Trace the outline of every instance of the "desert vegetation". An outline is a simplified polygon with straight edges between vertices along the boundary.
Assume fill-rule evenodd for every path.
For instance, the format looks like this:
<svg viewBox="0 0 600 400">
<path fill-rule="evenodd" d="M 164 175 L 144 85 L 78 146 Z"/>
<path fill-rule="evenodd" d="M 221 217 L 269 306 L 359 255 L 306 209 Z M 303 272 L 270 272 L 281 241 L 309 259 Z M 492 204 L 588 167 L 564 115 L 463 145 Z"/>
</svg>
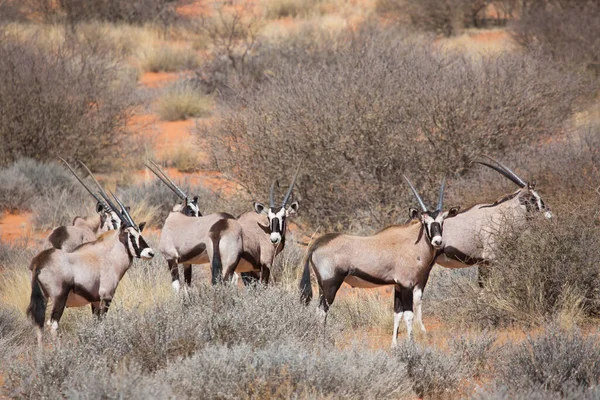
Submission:
<svg viewBox="0 0 600 400">
<path fill-rule="evenodd" d="M 600 176 L 599 29 L 600 6 L 589 0 L 380 0 L 367 2 L 328 0 L 197 1 L 193 0 L 96 1 L 0 0 L 0 365 L 0 397 L 33 398 L 466 398 L 598 398 L 600 381 L 600 222 Z M 407 341 L 402 322 L 398 347 L 390 348 L 393 323 L 393 287 L 365 290 L 342 286 L 324 324 L 316 300 L 304 307 L 297 288 L 309 245 L 328 231 L 370 236 L 388 225 L 406 223 L 415 201 L 402 176 L 409 176 L 430 207 L 435 205 L 441 178 L 447 177 L 445 207 L 490 203 L 518 189 L 512 182 L 478 163 L 486 154 L 502 161 L 535 187 L 554 217 L 530 211 L 525 224 L 505 223 L 495 234 L 495 256 L 485 264 L 461 269 L 433 268 L 422 299 L 426 329 Z M 44 240 L 54 227 L 71 225 L 75 216 L 96 216 L 96 203 L 58 159 L 68 159 L 87 183 L 93 181 L 75 160 L 85 161 L 104 187 L 127 205 L 135 222 L 147 221 L 144 237 L 157 254 L 150 260 L 136 260 L 120 282 L 108 313 L 98 320 L 87 307 L 68 308 L 61 319 L 58 340 L 46 335 L 43 348 L 36 347 L 34 328 L 25 313 L 31 294 L 30 261 L 49 244 Z M 269 190 L 274 181 L 276 203 L 282 199 L 297 165 L 301 165 L 291 201 L 300 202 L 297 218 L 290 220 L 284 250 L 274 258 L 269 283 L 210 285 L 210 267 L 195 265 L 191 287 L 174 294 L 166 258 L 157 251 L 162 226 L 174 206 L 184 201 L 143 166 L 146 159 L 155 159 L 190 198 L 197 195 L 200 214 L 253 212 L 253 200 L 269 205 Z M 478 266 L 486 269 L 483 288 L 479 285 Z"/>
</svg>

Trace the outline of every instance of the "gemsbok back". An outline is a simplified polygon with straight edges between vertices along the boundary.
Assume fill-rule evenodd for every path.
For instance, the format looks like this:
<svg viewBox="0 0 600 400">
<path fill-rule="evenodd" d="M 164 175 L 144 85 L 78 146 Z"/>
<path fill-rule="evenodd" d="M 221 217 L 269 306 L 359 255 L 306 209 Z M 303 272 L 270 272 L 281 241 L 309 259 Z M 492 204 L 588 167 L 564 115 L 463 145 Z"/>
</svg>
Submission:
<svg viewBox="0 0 600 400">
<path fill-rule="evenodd" d="M 117 215 L 103 199 L 96 193 L 81 179 L 70 165 L 63 159 L 59 157 L 88 192 L 97 202 L 96 210 L 98 215 L 90 217 L 75 217 L 71 226 L 61 226 L 54 229 L 50 234 L 47 239 L 48 244 L 55 248 L 70 252 L 82 244 L 95 240 L 101 234 L 110 230 L 118 230 L 120 227 L 120 221 Z M 83 162 L 78 161 L 88 172 L 99 189 L 99 191 L 104 191 L 91 172 Z"/>
<path fill-rule="evenodd" d="M 498 172 L 519 186 L 520 188 L 514 192 L 503 196 L 491 204 L 477 204 L 467 209 L 448 221 L 444 227 L 443 250 L 434 261 L 441 266 L 448 268 L 462 268 L 472 266 L 479 263 L 487 263 L 494 259 L 495 245 L 495 235 L 500 232 L 503 225 L 509 223 L 515 228 L 524 226 L 532 213 L 541 212 L 548 219 L 552 218 L 552 214 L 549 208 L 535 189 L 535 182 L 526 182 L 506 166 L 495 160 L 486 156 L 498 166 L 483 162 L 477 162 Z M 480 286 L 484 283 L 487 266 L 480 266 Z"/>
<path fill-rule="evenodd" d="M 48 298 L 52 303 L 52 313 L 48 323 L 51 327 L 52 336 L 56 336 L 59 322 L 66 307 L 79 307 L 91 304 L 95 314 L 99 316 L 107 312 L 120 280 L 130 267 L 134 258 L 151 259 L 155 254 L 141 235 L 145 223 L 136 225 L 122 203 L 113 195 L 121 209 L 117 214 L 121 222 L 121 228 L 104 233 L 96 240 L 82 245 L 70 253 L 54 248 L 45 250 L 34 257 L 30 265 L 32 289 L 30 303 L 26 313 L 33 321 L 37 328 L 38 344 L 41 348 L 46 308 Z M 102 194 L 106 203 L 114 210 L 118 210 L 109 198 Z"/>
<path fill-rule="evenodd" d="M 213 231 L 218 229 L 223 235 L 219 245 L 223 248 L 224 253 L 220 263 L 227 265 L 238 263 L 235 255 L 242 246 L 242 239 L 241 230 L 232 215 L 225 213 L 215 213 L 204 216 L 200 213 L 197 196 L 191 199 L 176 185 L 156 163 L 151 161 L 145 166 L 150 170 L 181 199 L 182 203 L 175 205 L 166 219 L 162 229 L 158 248 L 167 260 L 172 279 L 172 287 L 177 293 L 180 289 L 178 264 L 183 264 L 185 285 L 190 286 L 192 278 L 192 264 L 199 264 L 212 263 L 213 249 Z M 212 270 L 212 283 L 215 284 L 221 280 L 221 273 Z M 230 254 L 235 258 L 229 258 Z"/>
<path fill-rule="evenodd" d="M 295 216 L 299 208 L 299 203 L 295 201 L 288 205 L 291 197 L 300 168 L 299 165 L 280 206 L 276 206 L 274 192 L 277 181 L 273 182 L 270 188 L 269 201 L 269 208 L 258 202 L 254 202 L 254 211 L 247 212 L 238 217 L 236 221 L 231 222 L 227 225 L 215 225 L 211 230 L 214 253 L 212 260 L 212 268 L 215 274 L 221 274 L 225 280 L 231 279 L 234 273 L 260 273 L 260 282 L 268 284 L 271 270 L 275 257 L 285 248 L 285 239 L 288 226 L 288 219 Z M 242 233 L 242 247 L 229 246 L 229 248 L 224 248 L 221 244 L 234 223 Z M 238 262 L 225 264 L 221 259 L 233 260 Z"/>
<path fill-rule="evenodd" d="M 371 236 L 354 236 L 337 233 L 325 234 L 314 241 L 309 248 L 300 284 L 303 300 L 307 305 L 312 297 L 312 288 L 310 282 L 310 268 L 311 264 L 319 287 L 319 309 L 326 315 L 342 283 L 346 281 L 351 287 L 366 288 L 393 285 L 395 289 L 394 300 L 394 322 L 392 346 L 397 345 L 397 337 L 400 321 L 403 316 L 407 328 L 408 338 L 412 337 L 412 325 L 414 317 L 424 332 L 421 310 L 422 294 L 433 266 L 436 253 L 441 247 L 444 224 L 457 214 L 459 208 L 453 207 L 447 212 L 442 211 L 445 180 L 441 184 L 438 203 L 436 210 L 429 210 L 408 178 L 404 177 L 408 183 L 422 210 L 410 208 L 409 213 L 411 219 L 406 225 L 391 225 Z M 413 303 L 416 311 L 413 316 Z"/>
</svg>

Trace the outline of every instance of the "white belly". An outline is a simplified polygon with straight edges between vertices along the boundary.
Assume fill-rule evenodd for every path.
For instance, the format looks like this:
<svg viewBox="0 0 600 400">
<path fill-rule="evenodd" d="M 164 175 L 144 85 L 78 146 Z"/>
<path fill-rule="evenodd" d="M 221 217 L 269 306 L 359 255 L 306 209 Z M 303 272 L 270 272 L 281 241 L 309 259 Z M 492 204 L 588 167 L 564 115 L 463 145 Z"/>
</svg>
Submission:
<svg viewBox="0 0 600 400">
<path fill-rule="evenodd" d="M 90 302 L 88 301 L 83 297 L 74 293 L 75 292 L 70 292 L 67 299 L 66 306 L 67 307 L 81 307 L 90 304 Z"/>
<path fill-rule="evenodd" d="M 388 286 L 386 285 L 376 284 L 362 279 L 355 276 L 349 275 L 343 280 L 353 288 L 375 288 L 384 286 Z"/>
</svg>

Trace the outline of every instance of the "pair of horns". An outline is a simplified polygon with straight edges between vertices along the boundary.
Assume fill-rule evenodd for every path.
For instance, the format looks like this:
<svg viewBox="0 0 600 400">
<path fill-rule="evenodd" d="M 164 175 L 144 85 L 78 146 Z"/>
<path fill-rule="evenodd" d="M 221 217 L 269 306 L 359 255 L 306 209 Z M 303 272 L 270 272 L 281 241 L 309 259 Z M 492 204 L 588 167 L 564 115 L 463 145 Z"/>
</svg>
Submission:
<svg viewBox="0 0 600 400">
<path fill-rule="evenodd" d="M 522 188 L 526 187 L 527 183 L 522 179 L 514 172 L 510 169 L 498 161 L 489 156 L 485 155 L 483 156 L 499 165 L 499 167 L 485 162 L 479 161 L 475 162 L 486 166 L 498 172 Z"/>
<path fill-rule="evenodd" d="M 187 199 L 187 195 L 175 184 L 157 164 L 154 161 L 150 160 L 149 161 L 150 164 L 144 163 L 145 166 L 149 169 L 179 197 L 183 200 Z"/>
<path fill-rule="evenodd" d="M 97 194 L 89 187 L 85 183 L 76 173 L 74 169 L 68 164 L 68 162 L 61 157 L 60 158 L 77 179 L 92 196 L 95 199 L 103 206 L 105 210 L 111 210 L 117 214 L 125 226 L 130 226 L 139 229 L 120 200 L 111 192 L 112 196 L 120 206 L 120 212 L 119 210 L 110 199 L 104 190 L 90 170 L 81 160 L 77 160 L 92 178 L 98 189 Z M 97 196 L 99 192 L 100 196 Z"/>
<path fill-rule="evenodd" d="M 415 196 L 423 212 L 427 212 L 428 208 L 427 207 L 420 196 L 411 182 L 404 174 L 403 176 L 409 185 L 411 190 Z M 439 198 L 436 211 L 441 211 L 443 207 L 443 200 L 445 185 L 446 178 L 444 177 L 442 181 L 439 194 Z"/>
<path fill-rule="evenodd" d="M 96 193 L 80 178 L 72 167 L 68 163 L 68 162 L 61 157 L 59 158 L 68 168 L 76 178 L 88 192 L 96 201 L 102 205 L 105 210 L 109 210 L 112 208 Z M 92 178 L 94 182 L 101 192 L 103 190 L 99 183 L 86 165 L 79 160 L 78 161 L 84 168 Z"/>
<path fill-rule="evenodd" d="M 291 183 L 285 196 L 281 205 L 281 208 L 284 208 L 289 200 L 291 195 L 297 178 L 299 173 L 301 164 L 299 164 L 296 171 Z M 270 207 L 272 210 L 275 206 L 274 194 L 274 190 L 276 185 L 278 186 L 278 182 L 276 179 L 272 184 L 270 188 L 269 201 L 270 199 Z"/>
</svg>

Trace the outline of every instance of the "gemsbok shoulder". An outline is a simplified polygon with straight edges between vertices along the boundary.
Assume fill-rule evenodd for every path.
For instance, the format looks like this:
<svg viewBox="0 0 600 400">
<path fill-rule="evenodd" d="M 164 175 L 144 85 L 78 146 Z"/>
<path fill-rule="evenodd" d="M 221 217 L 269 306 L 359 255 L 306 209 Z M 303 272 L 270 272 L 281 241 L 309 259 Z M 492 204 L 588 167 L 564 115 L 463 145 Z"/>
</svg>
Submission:
<svg viewBox="0 0 600 400">
<path fill-rule="evenodd" d="M 181 289 L 178 264 L 183 264 L 185 285 L 190 286 L 192 279 L 192 264 L 212 264 L 213 248 L 213 232 L 217 230 L 223 234 L 218 245 L 222 247 L 224 253 L 219 263 L 227 266 L 237 263 L 238 260 L 235 255 L 242 246 L 242 237 L 241 230 L 232 215 L 225 213 L 201 214 L 198 205 L 198 197 L 191 198 L 178 187 L 155 162 L 150 161 L 144 165 L 149 169 L 168 187 L 181 199 L 181 203 L 175 205 L 167 217 L 161 231 L 158 249 L 166 258 L 172 281 L 172 287 L 177 292 Z M 211 280 L 214 285 L 221 280 L 221 273 L 213 270 Z M 228 255 L 234 255 L 232 259 Z"/>
<path fill-rule="evenodd" d="M 77 174 L 73 168 L 63 159 L 59 157 L 82 185 L 97 202 L 96 209 L 97 215 L 89 217 L 84 217 L 76 216 L 71 226 L 61 226 L 54 229 L 47 238 L 48 245 L 54 248 L 70 252 L 82 244 L 95 240 L 98 236 L 107 231 L 112 230 L 118 230 L 120 227 L 120 221 L 117 215 L 103 199 L 99 196 L 98 192 L 94 192 Z M 99 191 L 104 191 L 91 172 L 83 162 L 78 161 L 88 172 L 99 189 Z"/>
<path fill-rule="evenodd" d="M 485 156 L 498 165 L 494 165 L 484 162 L 477 162 L 496 171 L 519 186 L 520 188 L 514 192 L 503 196 L 491 204 L 477 204 L 459 213 L 447 222 L 444 228 L 443 244 L 442 251 L 436 258 L 435 262 L 445 268 L 462 268 L 480 264 L 479 284 L 484 285 L 486 266 L 481 266 L 494 259 L 495 248 L 495 237 L 505 224 L 510 224 L 514 228 L 523 227 L 532 213 L 543 213 L 546 218 L 552 218 L 551 210 L 545 203 L 535 188 L 535 182 L 526 182 L 506 166 L 495 160 Z"/>
<path fill-rule="evenodd" d="M 400 322 L 403 317 L 407 328 L 408 338 L 412 337 L 413 317 L 425 332 L 422 320 L 421 309 L 422 295 L 435 259 L 436 252 L 442 247 L 444 224 L 457 214 L 459 208 L 455 207 L 443 212 L 443 199 L 445 180 L 441 184 L 438 203 L 436 210 L 429 210 L 408 178 L 404 177 L 409 185 L 422 210 L 410 208 L 409 213 L 411 219 L 406 225 L 391 225 L 371 236 L 355 236 L 338 233 L 325 234 L 314 241 L 309 247 L 300 284 L 303 301 L 308 304 L 312 297 L 312 288 L 310 282 L 310 265 L 314 271 L 319 288 L 319 307 L 325 318 L 330 307 L 333 303 L 340 287 L 344 281 L 354 288 L 371 288 L 389 285 L 394 285 L 394 322 L 392 346 L 397 345 L 397 336 Z M 413 304 L 416 311 L 413 315 Z"/>
<path fill-rule="evenodd" d="M 215 274 L 221 274 L 225 280 L 230 280 L 234 273 L 259 273 L 259 279 L 264 284 L 268 284 L 271 270 L 276 256 L 284 249 L 288 223 L 288 219 L 293 217 L 298 213 L 299 205 L 297 201 L 287 204 L 290 200 L 300 168 L 299 165 L 281 204 L 277 206 L 275 202 L 274 192 L 277 181 L 273 182 L 270 188 L 269 199 L 269 208 L 258 202 L 253 203 L 254 211 L 247 212 L 241 215 L 234 221 L 227 225 L 213 226 L 212 233 L 214 254 L 212 260 L 212 268 Z M 242 247 L 234 247 L 224 248 L 221 244 L 234 222 L 242 234 Z M 234 263 L 225 264 L 221 259 L 238 260 Z"/>
<path fill-rule="evenodd" d="M 56 336 L 59 322 L 66 307 L 79 307 L 91 304 L 95 314 L 100 316 L 107 312 L 120 281 L 131 265 L 134 258 L 150 259 L 154 256 L 154 252 L 141 235 L 145 223 L 136 224 L 120 201 L 112 195 L 121 208 L 117 214 L 121 222 L 121 229 L 105 232 L 96 240 L 82 245 L 70 253 L 54 248 L 45 250 L 34 257 L 30 265 L 32 291 L 27 313 L 37 327 L 38 346 L 42 347 L 42 340 L 47 301 L 51 299 L 52 307 L 51 317 L 48 323 L 51 327 L 52 336 Z M 113 210 L 118 210 L 108 197 L 101 194 Z"/>
</svg>

